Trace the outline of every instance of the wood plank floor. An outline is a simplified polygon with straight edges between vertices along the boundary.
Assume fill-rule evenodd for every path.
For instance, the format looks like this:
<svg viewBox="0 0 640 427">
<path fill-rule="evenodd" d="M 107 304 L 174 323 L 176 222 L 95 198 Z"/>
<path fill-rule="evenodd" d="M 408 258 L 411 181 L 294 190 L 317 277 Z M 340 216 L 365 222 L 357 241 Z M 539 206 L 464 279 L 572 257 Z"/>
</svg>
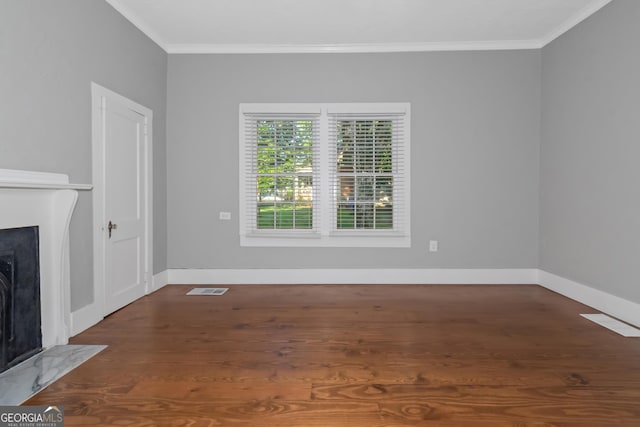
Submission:
<svg viewBox="0 0 640 427">
<path fill-rule="evenodd" d="M 118 311 L 99 324 L 72 339 L 73 344 L 108 344 L 108 348 L 28 401 L 28 405 L 64 405 L 67 426 L 237 426 L 268 427 L 516 426 L 640 426 L 640 339 L 623 338 L 577 315 L 596 311 L 537 286 L 316 285 L 248 286 L 232 286 L 225 296 L 185 296 L 190 286 L 168 286 Z"/>
</svg>

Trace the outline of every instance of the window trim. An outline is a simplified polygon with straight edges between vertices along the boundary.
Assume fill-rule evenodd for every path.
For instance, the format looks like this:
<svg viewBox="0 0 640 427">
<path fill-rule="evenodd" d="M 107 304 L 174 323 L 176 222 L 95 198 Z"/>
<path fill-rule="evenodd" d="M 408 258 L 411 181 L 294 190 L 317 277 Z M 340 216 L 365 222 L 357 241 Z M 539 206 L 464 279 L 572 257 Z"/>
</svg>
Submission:
<svg viewBox="0 0 640 427">
<path fill-rule="evenodd" d="M 410 218 L 410 122 L 411 118 L 410 103 L 242 103 L 239 107 L 239 229 L 241 246 L 269 247 L 411 247 Z M 331 185 L 332 168 L 330 161 L 330 148 L 335 145 L 331 143 L 329 128 L 333 116 L 343 114 L 375 117 L 379 115 L 403 117 L 402 123 L 401 155 L 403 183 L 397 193 L 394 185 L 394 201 L 397 196 L 402 202 L 398 209 L 394 206 L 394 224 L 401 224 L 400 230 L 370 229 L 360 229 L 338 230 L 332 223 L 336 213 L 332 212 L 334 192 Z M 247 124 L 254 120 L 259 120 L 255 117 L 288 117 L 300 119 L 316 117 L 319 129 L 316 133 L 317 139 L 314 144 L 314 171 L 314 176 L 318 177 L 314 183 L 314 196 L 313 227 L 309 229 L 296 230 L 276 229 L 261 230 L 249 226 L 249 206 L 252 190 L 248 187 L 250 179 L 247 160 L 251 154 L 248 145 L 249 141 Z"/>
</svg>

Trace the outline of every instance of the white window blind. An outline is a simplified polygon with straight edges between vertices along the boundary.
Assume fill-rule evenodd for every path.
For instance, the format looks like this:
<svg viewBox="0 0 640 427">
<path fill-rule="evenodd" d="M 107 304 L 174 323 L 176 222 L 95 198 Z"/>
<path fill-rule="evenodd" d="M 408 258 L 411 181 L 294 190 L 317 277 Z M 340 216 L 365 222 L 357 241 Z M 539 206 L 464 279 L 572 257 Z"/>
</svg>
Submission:
<svg viewBox="0 0 640 427">
<path fill-rule="evenodd" d="M 373 104 L 240 104 L 240 237 L 242 246 L 410 247 L 409 151 L 410 107 L 407 103 Z"/>
<path fill-rule="evenodd" d="M 330 182 L 334 195 L 332 199 L 333 226 L 331 231 L 339 233 L 353 232 L 366 234 L 375 231 L 377 235 L 382 232 L 398 234 L 404 234 L 406 229 L 406 189 L 407 183 L 405 146 L 405 114 L 357 113 L 329 113 L 330 168 Z"/>
<path fill-rule="evenodd" d="M 245 228 L 252 234 L 306 234 L 318 232 L 318 218 L 314 218 L 314 213 L 317 209 L 318 164 L 319 114 L 302 112 L 298 113 L 244 113 L 244 157 L 241 161 L 244 167 L 244 196 Z"/>
</svg>

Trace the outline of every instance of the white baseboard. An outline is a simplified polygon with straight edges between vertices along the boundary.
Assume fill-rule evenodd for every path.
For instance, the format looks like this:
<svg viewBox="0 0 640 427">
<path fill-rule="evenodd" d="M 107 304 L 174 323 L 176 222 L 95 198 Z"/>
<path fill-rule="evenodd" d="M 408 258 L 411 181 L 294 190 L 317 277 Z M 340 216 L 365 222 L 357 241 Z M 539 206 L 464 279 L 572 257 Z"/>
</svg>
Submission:
<svg viewBox="0 0 640 427">
<path fill-rule="evenodd" d="M 79 309 L 71 313 L 71 330 L 70 336 L 74 336 L 93 326 L 104 319 L 99 313 L 103 312 L 93 303 Z"/>
<path fill-rule="evenodd" d="M 538 269 L 168 269 L 153 276 L 151 288 L 152 293 L 168 284 L 209 285 L 240 284 L 490 284 L 537 284 L 607 314 L 636 326 L 640 326 L 640 304 L 632 302 L 590 287 Z M 104 319 L 94 303 L 71 313 L 71 336 L 76 335 Z"/>
<path fill-rule="evenodd" d="M 214 285 L 221 284 L 538 284 L 538 269 L 533 269 L 169 269 L 168 274 L 168 284 L 209 284 Z"/>
<path fill-rule="evenodd" d="M 98 314 L 102 312 L 102 310 L 98 308 L 97 303 L 92 303 L 71 313 L 70 319 L 71 321 L 70 336 L 74 336 L 93 326 L 101 321 L 104 317 Z M 153 276 L 151 285 L 148 293 L 154 292 L 168 284 L 169 270 L 166 270 Z"/>
<path fill-rule="evenodd" d="M 148 294 L 156 291 L 167 285 L 169 282 L 169 270 L 165 270 L 157 274 L 153 275 L 151 284 Z"/>
<path fill-rule="evenodd" d="M 627 300 L 573 281 L 539 269 L 539 282 L 541 286 L 568 297 L 576 301 L 589 306 L 597 310 L 636 326 L 640 326 L 640 304 L 635 303 Z"/>
</svg>

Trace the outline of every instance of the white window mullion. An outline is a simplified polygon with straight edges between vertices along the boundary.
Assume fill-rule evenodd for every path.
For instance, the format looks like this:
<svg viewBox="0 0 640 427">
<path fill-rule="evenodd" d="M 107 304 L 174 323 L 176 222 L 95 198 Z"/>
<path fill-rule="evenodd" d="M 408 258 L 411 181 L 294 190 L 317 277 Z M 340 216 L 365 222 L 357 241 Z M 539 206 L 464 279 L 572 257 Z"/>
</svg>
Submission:
<svg viewBox="0 0 640 427">
<path fill-rule="evenodd" d="M 327 199 L 323 209 L 326 211 L 326 217 L 329 221 L 325 228 L 325 234 L 330 235 L 336 227 L 337 219 L 337 213 L 339 201 L 341 197 L 341 190 L 339 180 L 339 172 L 337 169 L 337 129 L 336 131 L 337 123 L 334 116 L 326 115 L 324 120 L 325 124 L 326 153 L 326 169 L 322 169 L 327 171 L 325 179 L 327 183 Z"/>
<path fill-rule="evenodd" d="M 317 203 L 318 203 L 319 229 L 321 236 L 325 237 L 329 236 L 334 219 L 332 215 L 332 203 L 331 201 L 334 197 L 335 191 L 335 187 L 331 181 L 331 174 L 327 172 L 332 168 L 331 160 L 333 155 L 332 146 L 329 139 L 329 124 L 327 118 L 326 109 L 323 109 L 319 122 L 319 151 L 319 160 L 318 177 L 319 181 Z"/>
</svg>

